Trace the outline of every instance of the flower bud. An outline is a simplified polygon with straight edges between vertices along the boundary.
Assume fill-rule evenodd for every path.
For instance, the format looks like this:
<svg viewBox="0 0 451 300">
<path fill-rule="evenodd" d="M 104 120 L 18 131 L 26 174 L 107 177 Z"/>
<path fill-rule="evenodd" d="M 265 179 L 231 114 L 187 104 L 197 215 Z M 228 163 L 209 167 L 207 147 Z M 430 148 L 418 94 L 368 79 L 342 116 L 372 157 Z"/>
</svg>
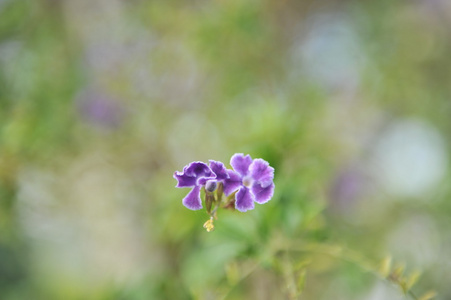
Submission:
<svg viewBox="0 0 451 300">
<path fill-rule="evenodd" d="M 214 192 L 216 190 L 217 186 L 217 181 L 215 180 L 208 180 L 205 185 L 205 187 L 206 191 L 210 192 Z"/>
<path fill-rule="evenodd" d="M 212 204 L 214 200 L 214 195 L 211 193 L 207 191 L 205 197 L 206 210 L 209 215 L 211 212 Z"/>
</svg>

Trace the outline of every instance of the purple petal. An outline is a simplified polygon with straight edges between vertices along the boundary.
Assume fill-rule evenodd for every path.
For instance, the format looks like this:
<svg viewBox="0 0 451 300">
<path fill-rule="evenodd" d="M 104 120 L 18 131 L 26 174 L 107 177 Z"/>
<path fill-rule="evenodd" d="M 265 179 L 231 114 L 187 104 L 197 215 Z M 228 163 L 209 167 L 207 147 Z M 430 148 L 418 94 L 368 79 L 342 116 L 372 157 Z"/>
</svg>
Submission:
<svg viewBox="0 0 451 300">
<path fill-rule="evenodd" d="M 177 187 L 191 187 L 199 185 L 204 185 L 206 181 L 210 179 L 214 179 L 216 176 L 206 164 L 202 162 L 193 162 L 188 165 L 184 167 L 183 172 L 175 172 L 174 177 L 178 182 Z"/>
<path fill-rule="evenodd" d="M 175 172 L 173 176 L 178 182 L 176 186 L 176 187 L 180 188 L 181 187 L 192 187 L 196 185 L 196 179 L 197 178 L 188 176 L 180 172 Z"/>
<path fill-rule="evenodd" d="M 227 197 L 228 196 L 237 190 L 238 190 L 238 188 L 242 186 L 242 180 L 240 175 L 236 172 L 231 170 L 227 170 L 227 171 L 229 178 L 224 180 L 224 193 Z"/>
<path fill-rule="evenodd" d="M 207 181 L 214 179 L 215 179 L 215 175 L 212 173 L 210 177 L 202 177 L 198 179 L 196 185 L 205 185 Z"/>
<path fill-rule="evenodd" d="M 275 186 L 273 183 L 266 187 L 262 187 L 260 184 L 256 183 L 252 186 L 252 192 L 255 197 L 255 201 L 260 204 L 262 204 L 268 202 L 272 197 L 274 192 L 274 188 Z"/>
<path fill-rule="evenodd" d="M 189 209 L 194 210 L 198 210 L 202 208 L 202 204 L 200 196 L 200 186 L 195 186 L 187 195 L 182 201 L 183 205 Z"/>
<path fill-rule="evenodd" d="M 201 162 L 192 162 L 184 168 L 184 172 L 183 173 L 188 176 L 197 177 L 209 177 L 213 174 L 211 170 L 205 163 Z"/>
<path fill-rule="evenodd" d="M 246 176 L 248 172 L 250 166 L 252 162 L 252 158 L 248 155 L 244 156 L 245 155 L 241 153 L 237 153 L 232 156 L 230 163 L 234 170 L 240 174 L 242 176 Z"/>
<path fill-rule="evenodd" d="M 264 188 L 272 184 L 274 176 L 274 168 L 270 167 L 268 162 L 262 159 L 255 159 L 250 166 L 249 169 L 252 178 Z"/>
<path fill-rule="evenodd" d="M 223 180 L 229 178 L 229 176 L 225 167 L 223 163 L 218 161 L 210 160 L 210 168 L 215 175 L 216 173 L 216 179 L 219 180 Z"/>
<path fill-rule="evenodd" d="M 236 201 L 235 204 L 235 208 L 240 211 L 243 212 L 254 209 L 254 197 L 253 195 L 248 188 L 244 187 L 242 187 L 237 193 L 235 197 Z"/>
</svg>

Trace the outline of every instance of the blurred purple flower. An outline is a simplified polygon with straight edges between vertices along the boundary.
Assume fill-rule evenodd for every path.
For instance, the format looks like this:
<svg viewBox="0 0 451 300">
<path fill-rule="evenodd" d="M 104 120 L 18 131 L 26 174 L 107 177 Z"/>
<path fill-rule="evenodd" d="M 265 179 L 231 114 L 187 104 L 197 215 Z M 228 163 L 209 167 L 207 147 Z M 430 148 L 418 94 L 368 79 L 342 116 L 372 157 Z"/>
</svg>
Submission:
<svg viewBox="0 0 451 300">
<path fill-rule="evenodd" d="M 361 199 L 362 195 L 365 193 L 369 183 L 367 177 L 359 167 L 353 166 L 348 166 L 339 171 L 332 183 L 330 193 L 331 206 L 330 207 L 332 213 L 343 215 L 352 214 L 356 205 Z"/>
<path fill-rule="evenodd" d="M 182 201 L 183 205 L 189 209 L 194 210 L 198 210 L 202 208 L 202 202 L 200 196 L 200 188 L 208 183 L 208 186 L 216 188 L 216 181 L 226 179 L 228 175 L 224 166 L 221 162 L 210 160 L 210 166 L 208 166 L 202 162 L 193 162 L 183 168 L 183 172 L 176 171 L 173 176 L 178 182 L 176 187 L 192 187 L 192 189 Z"/>
<path fill-rule="evenodd" d="M 273 195 L 275 186 L 273 182 L 274 174 L 274 168 L 270 167 L 268 162 L 262 159 L 258 159 L 252 160 L 249 154 L 245 156 L 241 152 L 232 156 L 230 163 L 234 170 L 227 170 L 229 178 L 224 180 L 224 192 L 226 197 L 236 191 L 235 200 L 235 208 L 242 212 L 249 210 L 254 209 L 254 201 L 260 204 L 265 203 L 271 199 Z"/>
<path fill-rule="evenodd" d="M 78 98 L 80 115 L 88 121 L 96 125 L 106 128 L 117 128 L 121 123 L 123 119 L 124 115 L 124 110 L 122 106 L 113 99 L 106 95 L 98 91 L 90 89 L 82 93 Z"/>
</svg>

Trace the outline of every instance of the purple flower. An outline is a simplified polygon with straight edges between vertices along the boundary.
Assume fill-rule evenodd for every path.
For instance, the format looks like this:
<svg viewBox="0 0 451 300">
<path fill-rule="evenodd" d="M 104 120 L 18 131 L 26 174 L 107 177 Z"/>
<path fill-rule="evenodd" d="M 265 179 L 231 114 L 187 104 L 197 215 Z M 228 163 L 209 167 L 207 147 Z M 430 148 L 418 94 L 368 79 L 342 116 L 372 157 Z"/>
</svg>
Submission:
<svg viewBox="0 0 451 300">
<path fill-rule="evenodd" d="M 235 208 L 242 212 L 249 210 L 254 209 L 254 201 L 260 204 L 266 203 L 268 201 L 272 198 L 274 191 L 274 185 L 273 181 L 274 175 L 274 168 L 270 167 L 268 162 L 262 159 L 258 159 L 252 160 L 249 154 L 245 156 L 241 152 L 232 156 L 230 163 L 234 170 L 227 170 L 228 176 L 230 177 L 224 180 L 224 192 L 226 197 L 236 191 L 235 200 Z"/>
<path fill-rule="evenodd" d="M 101 128 L 108 129 L 117 129 L 123 122 L 126 116 L 125 107 L 119 103 L 116 99 L 114 99 L 101 90 L 97 90 L 93 88 L 90 88 L 80 93 L 76 100 L 79 111 L 83 119 Z"/>
<path fill-rule="evenodd" d="M 212 171 L 216 176 L 215 180 L 216 179 L 218 181 L 223 181 L 229 178 L 229 174 L 228 174 L 227 170 L 222 162 L 211 160 L 209 160 L 210 164 L 210 168 Z"/>
<path fill-rule="evenodd" d="M 213 191 L 216 186 L 216 181 L 223 180 L 229 178 L 227 171 L 221 162 L 210 160 L 210 166 L 209 166 L 202 162 L 193 162 L 183 168 L 183 172 L 175 172 L 173 176 L 178 182 L 176 187 L 192 187 L 192 189 L 182 201 L 183 205 L 189 209 L 194 210 L 198 210 L 202 208 L 202 202 L 200 196 L 200 189 L 207 184 L 208 188 L 214 187 Z"/>
</svg>

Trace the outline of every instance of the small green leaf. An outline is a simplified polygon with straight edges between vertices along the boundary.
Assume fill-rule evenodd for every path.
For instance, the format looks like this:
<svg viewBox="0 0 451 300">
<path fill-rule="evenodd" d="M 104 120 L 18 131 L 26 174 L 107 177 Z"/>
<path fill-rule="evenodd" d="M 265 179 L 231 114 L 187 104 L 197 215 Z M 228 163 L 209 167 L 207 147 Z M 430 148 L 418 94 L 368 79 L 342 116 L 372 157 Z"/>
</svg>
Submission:
<svg viewBox="0 0 451 300">
<path fill-rule="evenodd" d="M 296 281 L 296 286 L 297 294 L 299 297 L 302 293 L 304 289 L 305 285 L 306 275 L 307 271 L 306 269 L 302 269 L 299 273 L 298 277 Z"/>
<path fill-rule="evenodd" d="M 403 274 L 405 269 L 405 266 L 401 264 L 398 264 L 390 274 L 389 277 L 389 279 L 395 282 L 399 282 L 402 277 Z"/>
<path fill-rule="evenodd" d="M 391 256 L 386 256 L 382 261 L 380 265 L 379 272 L 383 277 L 388 277 L 390 273 L 392 263 L 392 259 Z"/>
<path fill-rule="evenodd" d="M 418 271 L 414 271 L 414 272 L 410 274 L 406 281 L 406 289 L 409 290 L 415 285 L 419 278 L 421 274 L 422 273 Z"/>
<path fill-rule="evenodd" d="M 427 292 L 418 299 L 420 300 L 429 300 L 435 298 L 437 294 L 435 291 L 429 291 Z"/>
</svg>

